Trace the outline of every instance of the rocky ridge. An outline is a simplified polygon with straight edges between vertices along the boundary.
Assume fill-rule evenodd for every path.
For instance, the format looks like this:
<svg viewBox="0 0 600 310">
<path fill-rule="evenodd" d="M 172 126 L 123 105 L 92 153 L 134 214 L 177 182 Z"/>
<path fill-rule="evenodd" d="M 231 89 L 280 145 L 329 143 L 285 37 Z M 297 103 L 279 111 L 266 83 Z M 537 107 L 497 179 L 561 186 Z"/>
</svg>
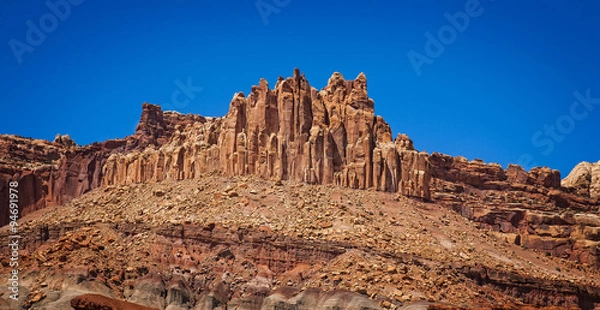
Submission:
<svg viewBox="0 0 600 310">
<path fill-rule="evenodd" d="M 0 135 L 0 199 L 8 200 L 8 183 L 12 180 L 18 181 L 20 196 L 19 206 L 21 215 L 25 215 L 33 211 L 44 208 L 63 204 L 92 190 L 101 186 L 103 177 L 103 169 L 110 155 L 127 153 L 137 149 L 142 149 L 152 144 L 165 143 L 175 131 L 175 125 L 184 125 L 199 121 L 202 117 L 195 115 L 183 115 L 176 113 L 152 113 L 152 109 L 146 109 L 142 114 L 136 133 L 123 139 L 116 139 L 84 146 L 77 146 L 73 140 L 67 135 L 57 135 L 53 142 L 8 135 Z M 8 212 L 6 204 L 1 204 L 0 209 L 0 225 L 8 224 Z"/>
<path fill-rule="evenodd" d="M 534 168 L 528 173 L 518 166 L 510 165 L 506 171 L 496 164 L 487 164 L 481 161 L 469 161 L 460 157 L 455 158 L 435 153 L 428 158 L 434 168 L 432 186 L 433 200 L 455 211 L 468 219 L 478 222 L 484 227 L 504 234 L 516 244 L 538 251 L 598 267 L 600 267 L 600 239 L 598 233 L 600 229 L 600 222 L 598 217 L 600 202 L 598 198 L 574 193 L 561 185 L 559 172 L 548 168 Z"/>
<path fill-rule="evenodd" d="M 528 172 L 516 165 L 507 167 L 435 153 L 417 152 L 408 136 L 400 134 L 394 140 L 389 125 L 374 113 L 374 101 L 367 96 L 367 80 L 363 73 L 352 81 L 335 72 L 321 91 L 312 88 L 299 69 L 290 79 L 279 78 L 273 90 L 264 79 L 246 96 L 240 92 L 233 96 L 227 116 L 215 118 L 161 111 L 161 107 L 144 102 L 139 124 L 133 136 L 79 147 L 69 136 L 58 135 L 53 142 L 4 135 L 0 136 L 0 198 L 8 198 L 8 181 L 19 180 L 21 215 L 64 205 L 73 218 L 45 217 L 29 227 L 30 250 L 51 245 L 56 249 L 36 257 L 43 271 L 49 255 L 63 264 L 68 259 L 63 252 L 84 247 L 99 256 L 108 243 L 72 236 L 60 222 L 72 222 L 69 229 L 111 234 L 117 239 L 147 231 L 153 236 L 150 243 L 192 242 L 213 256 L 213 244 L 229 245 L 234 257 L 245 257 L 260 265 L 266 265 L 275 278 L 289 272 L 322 266 L 321 274 L 334 273 L 336 279 L 302 277 L 302 281 L 292 281 L 291 287 L 342 291 L 340 296 L 318 291 L 310 296 L 326 303 L 331 297 L 347 307 L 346 301 L 369 302 L 344 292 L 351 291 L 375 301 L 386 309 L 409 301 L 444 302 L 469 305 L 497 305 L 501 303 L 572 306 L 591 310 L 597 302 L 596 282 L 585 282 L 536 269 L 529 274 L 514 266 L 498 267 L 514 256 L 495 253 L 490 261 L 483 255 L 472 255 L 479 245 L 448 255 L 437 255 L 440 246 L 451 247 L 445 238 L 422 248 L 421 236 L 436 228 L 401 217 L 380 217 L 387 212 L 372 208 L 383 202 L 396 208 L 411 204 L 422 207 L 409 211 L 412 217 L 433 216 L 424 210 L 450 210 L 475 224 L 462 228 L 476 234 L 481 230 L 496 239 L 489 250 L 504 246 L 521 249 L 520 256 L 543 255 L 559 270 L 578 268 L 592 274 L 600 268 L 600 202 L 596 164 L 582 163 L 562 182 L 560 172 L 547 168 L 534 168 Z M 341 273 L 345 268 L 359 275 L 365 267 L 352 269 L 363 256 L 373 269 L 383 272 L 382 266 L 402 264 L 419 267 L 404 273 L 429 274 L 432 262 L 453 262 L 434 270 L 437 275 L 451 271 L 457 283 L 476 283 L 471 287 L 444 285 L 429 277 L 433 284 L 412 283 L 409 290 L 420 293 L 399 295 L 373 288 L 386 281 L 397 287 L 409 280 L 364 275 L 375 283 Z M 101 282 L 103 295 L 143 302 L 147 298 L 162 300 L 166 291 L 130 295 L 121 282 L 112 286 L 93 277 L 93 286 Z M 179 288 L 174 294 L 183 305 L 213 305 L 236 302 L 229 293 L 214 300 Z M 281 212 L 284 217 L 235 219 L 234 228 L 225 220 L 235 209 L 220 206 L 233 202 L 246 218 L 265 212 Z M 327 195 L 340 190 L 364 197 L 353 202 L 301 198 L 305 195 Z M 182 190 L 175 182 L 187 182 L 190 191 L 210 202 L 210 210 L 199 204 L 183 208 L 194 197 L 169 195 Z M 205 195 L 204 178 L 220 183 L 227 177 L 242 181 L 245 187 L 216 189 Z M 140 209 L 146 203 L 133 196 L 123 198 L 123 191 L 151 194 L 147 201 L 172 197 L 174 201 Z M 474 292 L 463 299 L 447 297 L 450 291 L 459 296 L 466 290 L 477 291 L 482 284 L 504 292 L 498 295 L 486 290 L 481 301 Z M 295 184 L 312 184 L 315 190 L 300 191 L 289 209 L 283 192 L 294 192 Z M 281 303 L 298 304 L 299 291 L 273 294 Z M 276 200 L 253 188 L 266 181 L 275 182 Z M 374 222 L 415 229 L 406 236 L 375 226 Z M 30 305 L 37 304 L 51 292 L 39 289 L 29 297 Z M 169 267 L 155 257 L 138 267 L 155 264 L 155 274 Z M 63 299 L 76 293 L 98 292 L 98 287 L 84 287 L 76 292 L 62 293 Z M 461 222 L 446 215 L 439 220 L 446 228 Z M 185 281 L 186 287 L 197 287 L 201 291 L 212 290 L 212 284 L 199 285 Z M 259 241 L 259 254 L 239 243 Z M 162 309 L 173 301 L 169 298 L 148 306 Z M 268 285 L 270 293 L 252 302 L 256 308 L 277 287 Z M 341 210 L 320 210 L 324 204 L 340 205 Z M 108 261 L 103 266 L 110 269 L 124 261 Z M 262 208 L 250 208 L 256 194 Z M 467 240 L 463 241 L 481 245 L 490 239 Z M 443 287 L 447 294 L 424 294 Z M 418 252 L 405 248 L 403 242 L 418 246 Z M 465 264 L 470 260 L 490 262 L 482 265 Z M 287 257 L 285 262 L 268 258 L 274 255 Z M 131 252 L 132 257 L 149 256 L 142 252 Z M 233 293 L 241 287 L 227 285 Z M 172 280 L 159 275 L 160 283 Z M 7 218 L 1 217 L 0 225 L 7 224 Z M 110 229 L 101 223 L 116 223 Z M 84 264 L 77 257 L 72 264 Z M 115 199 L 105 201 L 102 194 Z M 455 265 L 456 256 L 464 258 Z M 121 199 L 136 201 L 137 206 Z M 113 277 L 113 271 L 101 271 Z M 352 211 L 366 209 L 365 214 Z M 217 269 L 215 277 L 224 275 Z M 312 247 L 316 253 L 305 252 Z"/>
</svg>

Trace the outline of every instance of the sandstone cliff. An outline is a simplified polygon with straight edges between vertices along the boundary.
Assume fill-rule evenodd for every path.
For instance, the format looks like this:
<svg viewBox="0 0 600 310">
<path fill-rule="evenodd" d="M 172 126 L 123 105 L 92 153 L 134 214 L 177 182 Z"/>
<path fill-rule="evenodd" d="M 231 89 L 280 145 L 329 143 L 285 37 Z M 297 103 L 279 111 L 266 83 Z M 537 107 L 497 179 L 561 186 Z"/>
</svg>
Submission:
<svg viewBox="0 0 600 310">
<path fill-rule="evenodd" d="M 126 141 L 118 140 L 96 143 L 82 147 L 75 147 L 68 139 L 58 139 L 53 142 L 3 135 L 0 139 L 0 199 L 8 202 L 8 181 L 15 180 L 19 182 L 19 207 L 21 216 L 36 210 L 51 206 L 60 205 L 91 190 L 100 186 L 102 177 L 102 168 L 110 153 L 123 151 Z M 0 211 L 3 215 L 0 219 L 0 226 L 8 223 L 7 210 L 7 204 L 1 204 Z"/>
<path fill-rule="evenodd" d="M 598 214 L 600 203 L 598 198 L 571 192 L 568 188 L 561 187 L 560 172 L 546 168 L 534 168 L 527 172 L 519 166 L 511 165 L 505 170 L 499 164 L 487 164 L 480 160 L 469 161 L 462 157 L 453 157 L 434 152 L 429 158 L 432 169 L 432 200 L 453 210 L 472 221 L 478 222 L 481 226 L 502 234 L 511 242 L 520 246 L 578 262 L 600 267 L 600 218 Z"/>
<path fill-rule="evenodd" d="M 312 87 L 297 68 L 292 77 L 285 79 L 280 77 L 272 90 L 263 78 L 247 96 L 241 93 L 234 94 L 227 116 L 215 118 L 161 111 L 160 106 L 144 103 L 139 123 L 134 134 L 128 137 L 80 147 L 68 136 L 58 135 L 53 143 L 4 135 L 0 137 L 0 198 L 8 200 L 8 180 L 19 180 L 21 215 L 49 206 L 62 204 L 95 188 L 166 180 L 196 179 L 208 172 L 217 172 L 226 176 L 256 175 L 266 179 L 287 180 L 312 184 L 332 184 L 355 189 L 374 189 L 437 202 L 496 231 L 509 234 L 514 242 L 561 257 L 600 266 L 599 238 L 597 220 L 576 220 L 576 215 L 599 210 L 599 164 L 582 163 L 561 183 L 559 172 L 548 168 L 535 168 L 528 172 L 518 166 L 512 165 L 505 169 L 498 165 L 435 153 L 431 155 L 416 151 L 411 140 L 405 135 L 399 135 L 393 140 L 391 128 L 382 118 L 374 115 L 374 101 L 368 97 L 366 76 L 362 73 L 354 80 L 345 80 L 341 74 L 335 72 L 321 91 Z M 5 225 L 9 220 L 3 215 L 0 225 Z M 6 215 L 6 205 L 1 205 L 0 211 Z M 557 213 L 560 219 L 551 220 Z"/>
<path fill-rule="evenodd" d="M 285 79 L 280 77 L 273 90 L 269 88 L 267 81 L 262 79 L 258 86 L 254 86 L 248 96 L 238 92 L 233 98 L 226 116 L 219 118 L 207 118 L 199 117 L 192 122 L 177 125 L 169 140 L 151 139 L 145 149 L 110 156 L 103 170 L 103 185 L 140 183 L 168 179 L 191 179 L 209 171 L 218 171 L 226 175 L 243 175 L 254 174 L 266 178 L 300 181 L 312 184 L 334 184 L 357 189 L 375 188 L 382 191 L 399 192 L 406 196 L 430 199 L 429 184 L 431 177 L 427 154 L 416 152 L 407 136 L 401 134 L 393 142 L 390 126 L 380 117 L 374 115 L 374 101 L 367 96 L 367 80 L 363 73 L 354 80 L 345 80 L 341 74 L 334 73 L 325 88 L 319 91 L 311 87 L 306 78 L 296 69 L 293 77 Z M 146 136 L 155 137 L 165 132 L 165 114 L 172 118 L 173 113 L 163 113 L 158 106 L 144 104 L 142 123 L 150 123 L 150 126 L 140 125 L 137 132 L 147 132 Z"/>
<path fill-rule="evenodd" d="M 293 77 L 285 79 L 280 77 L 273 90 L 263 78 L 247 97 L 240 92 L 233 97 L 228 115 L 218 118 L 207 118 L 197 115 L 184 115 L 174 112 L 163 113 L 159 106 L 144 103 L 139 123 L 134 134 L 123 139 L 110 140 L 80 147 L 67 135 L 57 135 L 53 142 L 4 135 L 0 137 L 0 198 L 7 199 L 9 180 L 19 181 L 21 215 L 49 206 L 60 205 L 101 185 L 140 183 L 153 180 L 197 178 L 203 172 L 217 171 L 229 176 L 255 174 L 262 177 L 319 184 L 337 184 L 345 187 L 397 192 L 407 196 L 429 199 L 430 168 L 426 154 L 417 152 L 407 135 L 400 135 L 393 141 L 390 127 L 382 118 L 374 115 L 374 101 L 367 96 L 367 82 L 364 73 L 347 82 L 340 73 L 333 74 L 325 88 L 319 91 L 311 87 L 305 77 L 296 69 Z M 0 225 L 8 224 L 8 217 L 1 216 Z M 0 211 L 6 215 L 6 206 L 2 205 Z"/>
<path fill-rule="evenodd" d="M 126 154 L 138 149 L 143 149 L 150 145 L 160 145 L 167 142 L 177 126 L 185 126 L 203 120 L 201 116 L 170 113 L 163 114 L 159 107 L 145 104 L 135 134 L 123 139 L 116 139 L 84 146 L 77 146 L 73 140 L 67 135 L 57 135 L 53 142 L 7 135 L 0 135 L 0 199 L 8 202 L 8 183 L 12 180 L 19 181 L 19 204 L 21 216 L 46 207 L 60 205 L 91 190 L 102 186 L 103 169 L 108 159 L 111 154 Z M 0 226 L 6 225 L 8 221 L 7 204 L 1 204 L 0 209 Z"/>
<path fill-rule="evenodd" d="M 583 162 L 574 167 L 570 174 L 562 181 L 563 186 L 571 189 L 581 195 L 591 197 L 600 197 L 600 160 L 596 163 Z"/>
<path fill-rule="evenodd" d="M 53 142 L 0 135 L 0 200 L 8 200 L 8 181 L 19 180 L 21 215 L 55 204 L 62 207 L 22 223 L 23 264 L 33 273 L 56 273 L 49 281 L 37 276 L 27 303 L 61 308 L 69 302 L 76 308 L 133 307 L 122 300 L 159 309 L 234 307 L 260 309 L 297 308 L 318 301 L 307 308 L 378 308 L 394 309 L 408 302 L 439 301 L 455 304 L 494 305 L 510 302 L 592 309 L 600 304 L 600 289 L 597 274 L 600 263 L 599 164 L 581 163 L 562 183 L 560 172 L 546 167 L 527 171 L 513 164 L 508 167 L 436 153 L 417 152 L 408 136 L 401 134 L 394 139 L 389 125 L 374 113 L 374 101 L 368 97 L 366 75 L 350 80 L 335 72 L 321 91 L 312 87 L 298 69 L 290 79 L 279 78 L 272 90 L 264 79 L 247 94 L 235 93 L 226 116 L 215 118 L 161 111 L 160 106 L 144 103 L 139 123 L 133 136 L 79 147 L 68 135 L 58 135 Z M 72 299 L 83 291 L 63 291 L 60 296 L 53 293 L 63 287 L 76 287 L 83 282 L 109 299 L 90 296 Z M 7 239 L 6 226 L 0 235 Z M 0 226 L 8 222 L 0 216 Z M 7 214 L 4 203 L 0 212 Z"/>
</svg>

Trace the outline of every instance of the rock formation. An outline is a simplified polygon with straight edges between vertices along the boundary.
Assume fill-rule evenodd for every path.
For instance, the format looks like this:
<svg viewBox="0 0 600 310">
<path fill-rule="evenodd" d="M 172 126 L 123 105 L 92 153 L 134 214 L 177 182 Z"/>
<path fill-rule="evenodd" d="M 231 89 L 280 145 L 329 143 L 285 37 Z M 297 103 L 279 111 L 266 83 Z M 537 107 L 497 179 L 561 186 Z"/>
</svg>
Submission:
<svg viewBox="0 0 600 310">
<path fill-rule="evenodd" d="M 0 199 L 8 200 L 8 182 L 13 181 L 19 181 L 19 207 L 21 216 L 36 210 L 50 206 L 58 205 L 100 186 L 102 177 L 102 168 L 109 154 L 113 152 L 123 152 L 126 140 L 115 140 L 102 143 L 96 143 L 82 147 L 73 147 L 69 139 L 61 138 L 51 142 L 4 135 L 0 138 L 0 195 Z M 0 226 L 8 223 L 6 204 L 1 204 L 0 211 L 3 215 L 0 219 Z"/>
<path fill-rule="evenodd" d="M 126 154 L 138 149 L 143 149 L 150 145 L 160 145 L 167 142 L 176 129 L 204 120 L 201 116 L 172 113 L 163 114 L 159 106 L 144 104 L 140 121 L 135 134 L 124 139 L 116 139 L 84 146 L 77 146 L 69 135 L 57 135 L 53 142 L 0 134 L 0 199 L 8 201 L 8 181 L 19 181 L 19 207 L 21 216 L 40 209 L 50 206 L 60 205 L 91 190 L 102 186 L 103 169 L 108 159 L 111 154 Z M 7 204 L 0 204 L 0 227 L 8 223 L 7 210 Z"/>
<path fill-rule="evenodd" d="M 374 189 L 441 203 L 472 220 L 478 221 L 497 231 L 510 234 L 514 242 L 559 256 L 596 265 L 600 265 L 595 222 L 575 220 L 564 216 L 559 220 L 538 220 L 552 217 L 552 212 L 585 212 L 598 209 L 599 178 L 600 164 L 581 163 L 561 184 L 560 172 L 546 168 L 535 168 L 528 172 L 518 166 L 511 165 L 505 170 L 499 165 L 434 153 L 430 155 L 417 151 L 408 136 L 400 134 L 393 140 L 391 128 L 382 117 L 374 115 L 374 101 L 368 97 L 366 76 L 362 73 L 354 80 L 345 80 L 341 74 L 335 72 L 321 91 L 313 89 L 297 68 L 292 77 L 285 79 L 280 77 L 272 90 L 263 78 L 246 97 L 242 92 L 235 94 L 225 117 L 213 118 L 162 111 L 160 106 L 144 103 L 136 132 L 129 137 L 80 147 L 67 135 L 58 135 L 53 143 L 5 135 L 0 137 L 0 198 L 7 201 L 9 180 L 19 181 L 21 215 L 49 206 L 62 204 L 93 189 L 104 186 L 134 184 L 150 181 L 195 179 L 208 172 L 218 172 L 227 176 L 256 175 L 266 179 L 287 180 L 312 184 L 332 184 L 355 189 Z M 0 226 L 9 222 L 5 215 L 0 218 Z M 0 212 L 7 214 L 6 205 L 1 205 Z"/>
<path fill-rule="evenodd" d="M 408 136 L 400 134 L 393 140 L 390 126 L 382 118 L 374 115 L 374 101 L 368 97 L 366 76 L 362 73 L 354 80 L 345 80 L 341 74 L 335 72 L 321 91 L 312 88 L 304 76 L 296 69 L 292 78 L 279 78 L 273 90 L 263 78 L 257 86 L 253 86 L 248 96 L 238 92 L 231 100 L 229 112 L 224 117 L 213 118 L 162 111 L 159 106 L 144 103 L 139 123 L 134 134 L 126 138 L 79 147 L 67 136 L 58 135 L 53 143 L 4 135 L 0 139 L 0 199 L 8 199 L 8 180 L 19 180 L 21 215 L 49 206 L 62 204 L 91 190 L 103 186 L 132 184 L 150 181 L 194 179 L 208 172 L 218 172 L 227 176 L 255 175 L 268 179 L 289 180 L 314 184 L 333 184 L 350 188 L 397 192 L 401 195 L 439 202 L 472 220 L 479 221 L 495 230 L 510 234 L 525 246 L 595 265 L 599 264 L 595 226 L 568 219 L 558 221 L 557 228 L 578 225 L 561 234 L 546 232 L 546 222 L 526 219 L 548 217 L 547 213 L 569 209 L 580 212 L 597 208 L 600 185 L 598 178 L 599 164 L 582 163 L 561 183 L 559 172 L 548 168 L 535 168 L 528 172 L 518 166 L 511 165 L 505 171 L 500 165 L 435 153 L 431 155 L 417 151 Z M 1 216 L 0 225 L 8 224 L 8 217 Z M 6 215 L 6 205 L 1 205 L 0 211 Z"/>
<path fill-rule="evenodd" d="M 374 112 L 374 101 L 368 97 L 366 75 L 350 80 L 335 72 L 321 91 L 312 87 L 298 69 L 289 79 L 279 78 L 272 90 L 264 78 L 247 94 L 234 94 L 227 115 L 216 118 L 165 112 L 157 105 L 145 103 L 134 135 L 80 147 L 67 135 L 58 135 L 53 142 L 4 135 L 0 136 L 0 200 L 8 201 L 8 182 L 19 181 L 21 216 L 48 206 L 63 205 L 20 224 L 22 263 L 34 283 L 26 295 L 29 305 L 64 309 L 69 302 L 76 309 L 131 308 L 182 309 L 222 309 L 229 306 L 241 309 L 396 309 L 408 302 L 446 302 L 469 305 L 521 304 L 552 305 L 590 309 L 600 305 L 600 163 L 580 163 L 561 184 L 560 172 L 543 166 L 526 171 L 516 164 L 507 167 L 459 157 L 417 151 L 408 135 L 399 134 L 394 140 L 390 126 Z M 0 227 L 8 222 L 6 204 L 1 205 Z M 0 308 L 10 302 L 1 295 Z M 0 271 L 8 272 L 7 264 L 2 264 Z M 8 238 L 5 226 L 0 236 Z"/>
<path fill-rule="evenodd" d="M 55 140 L 54 138 L 53 143 L 62 145 L 66 147 L 72 147 L 77 146 L 77 145 L 72 138 L 68 134 L 64 135 L 57 134 L 55 137 Z"/>
<path fill-rule="evenodd" d="M 478 222 L 483 226 L 505 235 L 515 244 L 552 255 L 600 267 L 600 218 L 597 213 L 600 203 L 598 198 L 592 198 L 585 193 L 571 193 L 568 188 L 561 187 L 560 175 L 559 171 L 543 168 L 534 168 L 527 172 L 519 166 L 511 165 L 505 170 L 499 164 L 487 164 L 480 160 L 469 161 L 462 157 L 453 157 L 433 152 L 429 159 L 432 169 L 432 200 L 446 206 L 472 221 Z M 575 179 L 576 172 L 566 179 Z M 588 181 L 582 188 L 591 188 Z"/>
<path fill-rule="evenodd" d="M 576 165 L 569 175 L 562 181 L 562 185 L 573 190 L 578 194 L 589 197 L 600 197 L 600 161 L 596 163 L 583 162 Z"/>
<path fill-rule="evenodd" d="M 305 77 L 296 69 L 293 77 L 285 79 L 280 77 L 274 89 L 270 89 L 266 80 L 262 79 L 258 86 L 254 86 L 247 97 L 242 93 L 235 94 L 230 104 L 229 112 L 222 118 L 198 118 L 186 124 L 178 123 L 169 137 L 165 119 L 173 117 L 173 113 L 163 113 L 158 106 L 144 104 L 142 117 L 135 136 L 138 150 L 123 154 L 116 153 L 109 158 L 104 168 L 103 185 L 127 184 L 168 179 L 189 179 L 211 171 L 218 171 L 228 175 L 243 175 L 254 174 L 266 178 L 298 181 L 313 184 L 334 184 L 357 189 L 375 188 L 382 191 L 399 192 L 406 196 L 430 199 L 429 184 L 431 177 L 427 154 L 417 152 L 406 135 L 401 135 L 393 142 L 390 126 L 380 117 L 375 117 L 373 100 L 367 96 L 367 80 L 363 73 L 354 80 L 346 81 L 340 73 L 334 73 L 325 88 L 319 91 L 311 87 Z"/>
</svg>

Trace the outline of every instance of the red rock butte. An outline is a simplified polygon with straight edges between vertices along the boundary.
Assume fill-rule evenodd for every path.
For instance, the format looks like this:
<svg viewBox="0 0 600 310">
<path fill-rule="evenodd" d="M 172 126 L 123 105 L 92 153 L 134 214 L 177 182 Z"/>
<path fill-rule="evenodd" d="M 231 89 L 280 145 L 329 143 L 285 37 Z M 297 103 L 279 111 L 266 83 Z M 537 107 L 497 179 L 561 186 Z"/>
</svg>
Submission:
<svg viewBox="0 0 600 310">
<path fill-rule="evenodd" d="M 380 117 L 374 115 L 374 101 L 367 96 L 367 79 L 362 73 L 354 80 L 345 80 L 341 74 L 335 72 L 325 88 L 319 91 L 311 87 L 306 78 L 296 69 L 293 77 L 285 79 L 280 77 L 273 90 L 263 78 L 258 86 L 254 86 L 247 97 L 240 93 L 235 94 L 227 115 L 221 118 L 208 118 L 198 117 L 187 122 L 188 126 L 169 120 L 178 116 L 163 112 L 158 106 L 144 104 L 141 120 L 136 133 L 146 148 L 132 153 L 110 156 L 103 168 L 103 185 L 138 183 L 150 180 L 177 179 L 193 179 L 206 172 L 218 171 L 228 175 L 243 175 L 254 174 L 262 177 L 306 182 L 312 184 L 334 184 L 357 189 L 372 188 L 383 191 L 400 192 L 404 195 L 429 199 L 430 170 L 426 154 L 415 151 L 407 136 L 399 135 L 393 142 L 390 126 Z M 171 124 L 176 124 L 168 140 L 164 136 Z M 182 119 L 193 117 L 179 116 Z"/>
<path fill-rule="evenodd" d="M 0 136 L 0 153 L 4 154 L 0 167 L 0 199 L 8 200 L 8 180 L 19 180 L 21 215 L 51 205 L 60 205 L 95 188 L 158 181 L 169 179 L 179 180 L 201 178 L 204 173 L 217 172 L 226 176 L 258 175 L 262 178 L 319 184 L 331 184 L 354 189 L 374 189 L 441 204 L 472 220 L 480 222 L 495 230 L 510 234 L 516 242 L 574 260 L 600 266 L 600 252 L 595 249 L 600 240 L 595 220 L 564 214 L 563 210 L 580 212 L 598 209 L 597 185 L 574 180 L 593 178 L 572 176 L 562 187 L 559 171 L 548 168 L 535 168 L 528 172 L 519 166 L 511 165 L 505 170 L 500 165 L 435 153 L 417 152 L 408 136 L 400 134 L 393 140 L 391 128 L 382 117 L 374 115 L 374 101 L 368 97 L 366 76 L 361 73 L 353 80 L 347 80 L 339 73 L 334 73 L 321 91 L 311 87 L 306 77 L 295 68 L 293 76 L 286 79 L 280 76 L 273 90 L 263 78 L 247 95 L 235 93 L 226 116 L 216 118 L 162 111 L 158 105 L 144 103 L 139 123 L 134 134 L 128 137 L 79 147 L 67 136 L 57 136 L 54 142 L 29 139 L 6 135 Z M 2 226 L 9 222 L 4 215 L 0 220 Z M 3 214 L 7 214 L 6 205 L 1 206 Z M 569 226 L 567 231 L 557 227 Z"/>
<path fill-rule="evenodd" d="M 400 135 L 393 141 L 390 127 L 382 118 L 374 115 L 374 101 L 367 96 L 367 79 L 362 73 L 354 80 L 345 80 L 341 74 L 334 73 L 323 90 L 319 91 L 312 87 L 297 68 L 293 77 L 278 79 L 274 89 L 270 89 L 266 80 L 261 79 L 258 86 L 254 86 L 247 97 L 240 93 L 235 94 L 226 117 L 214 118 L 168 112 L 163 112 L 159 106 L 146 103 L 142 104 L 142 114 L 135 133 L 129 137 L 78 147 L 68 138 L 58 136 L 54 143 L 3 135 L 0 147 L 7 161 L 0 163 L 1 197 L 8 195 L 7 180 L 19 180 L 23 194 L 22 208 L 25 213 L 48 206 L 59 205 L 92 189 L 107 185 L 138 183 L 168 179 L 187 179 L 199 177 L 203 173 L 217 171 L 227 175 L 241 175 L 254 174 L 262 177 L 305 182 L 312 184 L 334 184 L 357 189 L 375 188 L 382 191 L 399 192 L 406 196 L 430 199 L 431 170 L 427 154 L 417 152 L 407 135 Z M 7 224 L 7 218 L 0 218 L 0 225 Z"/>
<path fill-rule="evenodd" d="M 257 309 L 273 309 L 312 302 L 308 309 L 325 309 L 325 305 L 345 305 L 347 309 L 393 309 L 407 302 L 437 301 L 476 306 L 505 304 L 507 309 L 534 309 L 519 304 L 558 306 L 591 309 L 600 305 L 600 286 L 597 272 L 600 267 L 600 163 L 582 163 L 562 182 L 559 171 L 540 166 L 527 171 L 516 165 L 507 166 L 436 153 L 417 152 L 408 136 L 401 134 L 394 139 L 389 125 L 374 110 L 374 101 L 367 95 L 367 79 L 362 73 L 352 81 L 335 72 L 322 90 L 313 89 L 297 68 L 289 79 L 280 77 L 272 90 L 263 78 L 247 95 L 235 93 L 227 115 L 218 118 L 164 111 L 157 105 L 145 103 L 135 133 L 127 137 L 79 147 L 68 135 L 58 135 L 53 142 L 0 134 L 0 201 L 9 201 L 8 182 L 18 180 L 20 216 L 51 206 L 61 206 L 34 214 L 19 223 L 23 256 L 20 262 L 35 280 L 27 305 L 50 305 L 61 308 L 68 304 L 77 309 L 128 309 L 134 306 L 119 299 L 161 310 L 167 305 L 196 305 L 197 309 L 213 309 L 217 306 L 251 304 Z M 76 272 L 99 292 L 109 296 L 80 295 Z M 0 204 L 0 226 L 9 223 L 7 204 Z M 293 293 L 279 290 L 280 283 L 296 284 Z M 64 287 L 67 299 L 50 292 L 54 287 Z M 430 309 L 452 309 L 439 304 Z M 8 239 L 6 226 L 0 236 Z M 315 290 L 298 290 L 307 285 Z"/>
</svg>

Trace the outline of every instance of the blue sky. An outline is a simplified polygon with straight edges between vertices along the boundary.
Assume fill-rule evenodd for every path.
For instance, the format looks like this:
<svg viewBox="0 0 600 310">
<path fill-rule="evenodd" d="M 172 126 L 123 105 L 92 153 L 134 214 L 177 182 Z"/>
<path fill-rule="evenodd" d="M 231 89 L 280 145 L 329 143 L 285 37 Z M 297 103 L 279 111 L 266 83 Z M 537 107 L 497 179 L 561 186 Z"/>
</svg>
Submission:
<svg viewBox="0 0 600 310">
<path fill-rule="evenodd" d="M 152 102 L 187 113 L 215 116 L 225 115 L 234 92 L 246 92 L 264 76 L 273 86 L 278 76 L 290 76 L 296 66 L 303 71 L 313 86 L 320 89 L 335 70 L 350 80 L 363 71 L 367 75 L 370 96 L 375 100 L 375 112 L 389 122 L 395 133 L 408 133 L 418 149 L 481 159 L 504 165 L 520 162 L 529 168 L 534 164 L 560 169 L 564 176 L 578 161 L 600 161 L 600 146 L 597 139 L 600 119 L 600 55 L 600 0 L 546 1 L 471 0 L 451 1 L 416 0 L 367 2 L 363 1 L 263 0 L 235 1 L 100 1 L 94 0 L 32 1 L 0 0 L 0 69 L 0 101 L 2 105 L 0 132 L 51 140 L 56 133 L 68 133 L 81 145 L 132 134 L 138 121 L 142 102 Z M 408 53 L 429 59 L 415 70 Z M 432 52 L 427 32 L 444 48 Z M 31 25 L 46 38 L 36 37 Z M 579 93 L 580 103 L 574 104 L 575 92 Z M 180 88 L 189 83 L 187 94 Z M 469 22 L 459 18 L 467 14 Z"/>
</svg>

